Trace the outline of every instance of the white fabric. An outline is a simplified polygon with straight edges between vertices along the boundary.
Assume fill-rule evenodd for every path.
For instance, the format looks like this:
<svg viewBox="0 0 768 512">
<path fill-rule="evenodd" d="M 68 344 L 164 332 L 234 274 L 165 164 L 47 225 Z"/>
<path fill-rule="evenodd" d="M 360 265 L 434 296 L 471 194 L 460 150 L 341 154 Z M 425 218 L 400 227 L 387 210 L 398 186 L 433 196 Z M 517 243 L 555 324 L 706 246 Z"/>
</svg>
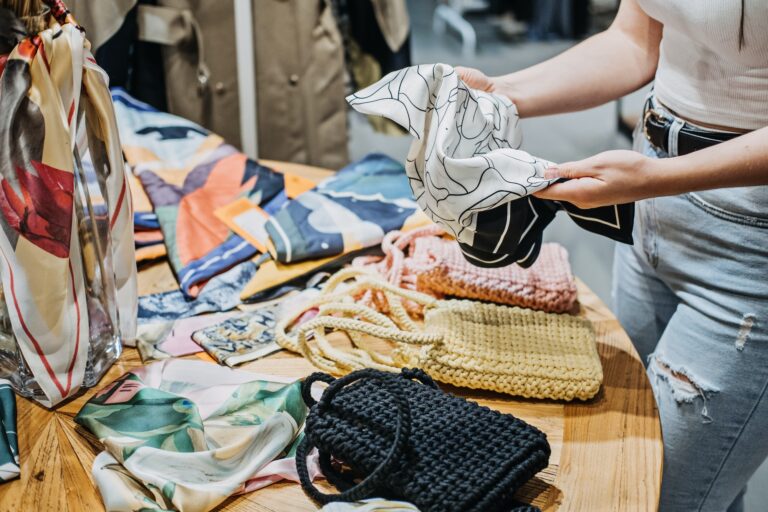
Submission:
<svg viewBox="0 0 768 512">
<path fill-rule="evenodd" d="M 408 502 L 388 500 L 383 498 L 373 498 L 356 502 L 332 502 L 325 505 L 320 512 L 417 512 L 420 510 L 414 505 Z"/>
<path fill-rule="evenodd" d="M 351 106 L 362 113 L 383 116 L 399 124 L 415 137 L 407 158 L 406 171 L 418 204 L 432 220 L 441 225 L 461 242 L 469 245 L 473 244 L 478 213 L 510 202 L 547 187 L 554 180 L 546 180 L 542 173 L 551 164 L 517 149 L 523 140 L 516 108 L 508 98 L 471 89 L 464 84 L 450 65 L 434 64 L 409 67 L 389 74 L 376 83 L 348 97 Z"/>
<path fill-rule="evenodd" d="M 739 32 L 741 13 L 741 0 L 699 0 L 693 1 L 639 0 L 639 4 L 647 14 L 664 25 L 660 56 L 655 83 L 655 92 L 660 102 L 686 120 L 728 128 L 751 130 L 768 126 L 768 3 L 764 0 L 744 0 L 744 43 L 739 50 Z"/>
</svg>

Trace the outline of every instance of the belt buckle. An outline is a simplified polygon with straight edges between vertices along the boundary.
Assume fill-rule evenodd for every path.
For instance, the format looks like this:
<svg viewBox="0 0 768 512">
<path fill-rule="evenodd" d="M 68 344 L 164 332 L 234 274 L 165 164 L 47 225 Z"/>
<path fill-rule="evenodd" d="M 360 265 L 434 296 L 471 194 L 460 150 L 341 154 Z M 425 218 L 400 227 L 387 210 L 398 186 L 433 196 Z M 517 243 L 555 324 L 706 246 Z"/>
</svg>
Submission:
<svg viewBox="0 0 768 512">
<path fill-rule="evenodd" d="M 657 120 L 661 120 L 661 116 L 649 105 L 646 109 L 643 115 L 643 133 L 646 139 L 650 142 L 652 142 L 650 135 L 648 131 L 648 121 L 652 115 Z"/>
</svg>

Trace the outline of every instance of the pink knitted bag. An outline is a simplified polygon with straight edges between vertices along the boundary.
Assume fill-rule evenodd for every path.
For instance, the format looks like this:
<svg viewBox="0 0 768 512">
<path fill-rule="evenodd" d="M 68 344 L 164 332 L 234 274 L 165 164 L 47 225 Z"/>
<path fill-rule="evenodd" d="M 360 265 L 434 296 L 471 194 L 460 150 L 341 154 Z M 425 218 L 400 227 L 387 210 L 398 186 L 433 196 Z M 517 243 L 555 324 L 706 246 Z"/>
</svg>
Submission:
<svg viewBox="0 0 768 512">
<path fill-rule="evenodd" d="M 575 281 L 569 264 L 567 251 L 559 244 L 549 243 L 543 245 L 537 261 L 529 268 L 525 269 L 515 265 L 499 268 L 486 268 L 476 267 L 467 262 L 455 241 L 444 236 L 445 232 L 435 224 L 409 232 L 394 231 L 385 236 L 382 243 L 383 257 L 362 257 L 355 260 L 352 265 L 371 267 L 386 278 L 390 283 L 404 288 L 417 290 L 440 298 L 447 296 L 487 301 L 556 313 L 571 312 L 577 299 Z"/>
</svg>

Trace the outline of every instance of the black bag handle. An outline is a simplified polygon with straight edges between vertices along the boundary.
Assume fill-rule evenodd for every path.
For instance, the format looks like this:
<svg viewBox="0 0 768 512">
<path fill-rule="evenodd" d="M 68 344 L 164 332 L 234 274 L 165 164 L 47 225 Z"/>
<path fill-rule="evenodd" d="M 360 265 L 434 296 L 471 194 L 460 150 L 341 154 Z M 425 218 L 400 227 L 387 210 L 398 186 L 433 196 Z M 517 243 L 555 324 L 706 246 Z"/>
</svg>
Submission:
<svg viewBox="0 0 768 512">
<path fill-rule="evenodd" d="M 366 378 L 378 381 L 386 391 L 396 400 L 397 412 L 395 438 L 385 458 L 372 472 L 359 483 L 337 494 L 327 494 L 322 492 L 313 485 L 310 479 L 306 459 L 312 447 L 306 433 L 296 452 L 296 467 L 303 490 L 316 502 L 324 504 L 334 501 L 356 501 L 370 497 L 377 487 L 380 487 L 386 477 L 397 464 L 401 462 L 410 432 L 411 420 L 410 407 L 403 393 L 399 393 L 392 378 L 385 377 L 378 370 L 364 369 L 335 380 L 330 375 L 318 372 L 309 376 L 302 385 L 302 395 L 308 406 L 317 405 L 320 411 L 328 407 L 332 398 L 344 387 L 356 381 Z M 319 401 L 315 402 L 310 395 L 310 388 L 316 380 L 330 383 Z M 432 380 L 420 370 L 404 370 L 400 375 L 406 378 L 416 378 L 428 385 L 436 386 Z M 332 482 L 350 482 L 345 477 L 334 471 L 325 476 Z M 330 454 L 323 452 L 321 454 L 323 471 L 327 473 L 330 468 Z"/>
</svg>

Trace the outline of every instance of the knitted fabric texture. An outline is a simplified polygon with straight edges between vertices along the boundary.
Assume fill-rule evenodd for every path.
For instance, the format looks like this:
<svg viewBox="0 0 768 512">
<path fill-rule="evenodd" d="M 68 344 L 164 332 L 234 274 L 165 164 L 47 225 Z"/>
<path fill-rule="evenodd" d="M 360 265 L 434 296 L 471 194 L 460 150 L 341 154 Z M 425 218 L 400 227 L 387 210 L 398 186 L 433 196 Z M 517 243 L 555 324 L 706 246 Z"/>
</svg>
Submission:
<svg viewBox="0 0 768 512">
<path fill-rule="evenodd" d="M 297 451 L 297 468 L 304 491 L 317 502 L 354 501 L 373 496 L 406 500 L 425 512 L 478 512 L 520 510 L 537 510 L 531 507 L 516 508 L 513 495 L 523 484 L 548 465 L 550 447 L 544 433 L 509 414 L 504 414 L 441 391 L 429 377 L 420 370 L 405 369 L 399 375 L 369 369 L 356 372 L 337 380 L 324 373 L 315 373 L 304 381 L 302 395 L 310 410 L 306 422 L 305 437 Z M 312 447 L 318 447 L 320 464 L 326 478 L 343 492 L 339 494 L 325 494 L 313 487 L 306 470 L 306 456 Z M 317 403 L 310 395 L 310 388 L 316 380 L 331 383 Z M 350 468 L 347 472 L 338 471 L 331 463 L 331 457 Z"/>
<path fill-rule="evenodd" d="M 360 269 L 349 268 L 338 272 L 327 283 L 321 294 L 310 306 L 318 308 L 318 315 L 288 332 L 298 315 L 283 319 L 276 327 L 276 341 L 284 348 L 300 353 L 321 370 L 340 375 L 366 367 L 393 372 L 403 367 L 420 367 L 438 381 L 464 387 L 490 390 L 524 397 L 568 400 L 592 398 L 599 390 L 603 375 L 592 324 L 582 318 L 464 300 L 438 300 L 428 295 L 392 286 L 379 276 Z M 333 346 L 327 338 L 328 330 L 345 332 L 355 346 L 346 350 Z M 361 304 L 356 298 L 376 292 L 387 304 L 378 310 Z M 394 349 L 388 354 L 376 350 L 365 340 L 367 336 L 394 342 Z M 424 324 L 412 320 L 404 305 L 407 300 L 424 307 Z M 353 279 L 351 286 L 344 282 Z"/>
<path fill-rule="evenodd" d="M 569 264 L 567 250 L 558 244 L 548 243 L 543 245 L 539 257 L 531 267 L 525 268 L 515 265 L 499 268 L 485 268 L 475 266 L 467 262 L 455 240 L 444 238 L 445 232 L 435 224 L 406 233 L 396 231 L 388 234 L 382 244 L 385 257 L 364 256 L 355 260 L 352 265 L 370 266 L 386 278 L 393 285 L 416 290 L 441 298 L 447 296 L 487 301 L 557 313 L 572 311 L 577 299 L 577 292 L 574 278 Z"/>
</svg>

